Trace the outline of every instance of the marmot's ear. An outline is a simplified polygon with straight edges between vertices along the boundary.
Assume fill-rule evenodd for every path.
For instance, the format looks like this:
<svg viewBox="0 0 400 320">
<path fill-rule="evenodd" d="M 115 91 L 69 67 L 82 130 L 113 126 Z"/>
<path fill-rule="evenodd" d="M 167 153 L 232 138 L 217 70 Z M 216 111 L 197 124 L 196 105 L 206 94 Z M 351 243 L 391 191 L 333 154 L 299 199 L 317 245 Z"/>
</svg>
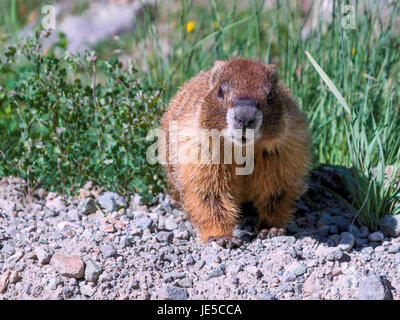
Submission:
<svg viewBox="0 0 400 320">
<path fill-rule="evenodd" d="M 273 64 L 269 64 L 267 67 L 267 72 L 269 73 L 269 77 L 273 84 L 274 85 L 278 82 L 279 78 L 279 75 L 277 66 Z"/>
<path fill-rule="evenodd" d="M 213 87 L 215 84 L 219 74 L 226 62 L 221 60 L 216 60 L 212 69 L 211 70 L 210 86 Z"/>
</svg>

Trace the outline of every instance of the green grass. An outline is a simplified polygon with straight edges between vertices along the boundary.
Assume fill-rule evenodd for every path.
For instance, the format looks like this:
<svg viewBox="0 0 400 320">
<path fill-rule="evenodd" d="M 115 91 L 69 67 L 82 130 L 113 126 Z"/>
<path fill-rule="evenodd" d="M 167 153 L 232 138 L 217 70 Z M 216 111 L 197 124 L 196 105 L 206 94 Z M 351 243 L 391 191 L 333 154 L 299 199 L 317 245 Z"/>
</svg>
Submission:
<svg viewBox="0 0 400 320">
<path fill-rule="evenodd" d="M 150 85 L 156 86 L 161 81 L 168 86 L 162 96 L 162 104 L 164 108 L 182 84 L 201 70 L 209 69 L 216 59 L 227 59 L 234 55 L 246 56 L 279 65 L 281 78 L 293 92 L 301 108 L 308 115 L 313 137 L 313 157 L 315 166 L 324 163 L 352 167 L 353 175 L 346 174 L 353 198 L 351 209 L 360 220 L 372 229 L 376 229 L 382 215 L 399 213 L 397 180 L 399 163 L 400 99 L 400 33 L 392 20 L 400 15 L 400 2 L 396 2 L 390 11 L 391 15 L 384 24 L 380 19 L 380 10 L 376 1 L 366 0 L 371 6 L 363 9 L 356 0 L 357 21 L 355 30 L 344 30 L 341 25 L 342 14 L 340 8 L 346 1 L 336 1 L 331 23 L 324 34 L 320 26 L 305 40 L 301 38 L 301 31 L 307 18 L 298 9 L 301 1 L 285 0 L 279 1 L 277 6 L 267 10 L 267 1 L 258 0 L 238 1 L 205 0 L 201 1 L 171 1 L 157 1 L 152 10 L 146 10 L 138 21 L 136 31 L 122 35 L 118 40 L 106 40 L 96 45 L 95 49 L 102 58 L 112 57 L 114 49 L 121 49 L 122 53 L 133 57 L 138 68 L 146 77 Z M 190 20 L 196 24 L 192 32 L 187 32 L 186 25 Z M 394 166 L 393 174 L 385 177 L 385 171 L 388 166 Z M 9 26 L 13 25 L 11 12 L 6 20 Z M 15 30 L 15 26 L 7 30 Z M 308 59 L 306 51 L 311 55 Z"/>
</svg>

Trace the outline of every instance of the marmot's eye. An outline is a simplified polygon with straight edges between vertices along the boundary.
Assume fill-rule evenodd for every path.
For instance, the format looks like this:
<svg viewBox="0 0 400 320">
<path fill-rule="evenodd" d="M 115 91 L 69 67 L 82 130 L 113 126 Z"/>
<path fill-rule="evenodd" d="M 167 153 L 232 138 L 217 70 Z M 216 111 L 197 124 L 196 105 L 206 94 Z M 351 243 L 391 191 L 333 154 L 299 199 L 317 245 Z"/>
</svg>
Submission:
<svg viewBox="0 0 400 320">
<path fill-rule="evenodd" d="M 224 98 L 224 94 L 221 86 L 220 85 L 218 92 L 218 97 L 222 98 L 223 99 Z"/>
<path fill-rule="evenodd" d="M 267 102 L 269 103 L 273 101 L 274 96 L 274 92 L 272 90 L 270 91 L 269 92 L 267 96 Z"/>
</svg>

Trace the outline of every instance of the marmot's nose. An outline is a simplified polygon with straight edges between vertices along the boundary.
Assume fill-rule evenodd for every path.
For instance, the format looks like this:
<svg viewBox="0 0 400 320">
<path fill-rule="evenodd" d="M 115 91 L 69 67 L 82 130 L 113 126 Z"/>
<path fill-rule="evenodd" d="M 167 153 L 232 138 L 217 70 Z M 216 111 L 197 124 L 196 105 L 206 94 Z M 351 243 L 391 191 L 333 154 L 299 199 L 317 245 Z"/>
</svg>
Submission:
<svg viewBox="0 0 400 320">
<path fill-rule="evenodd" d="M 246 129 L 246 128 L 253 129 L 256 123 L 257 105 L 253 98 L 240 98 L 236 100 L 234 108 L 234 120 L 236 125 L 241 128 Z"/>
</svg>

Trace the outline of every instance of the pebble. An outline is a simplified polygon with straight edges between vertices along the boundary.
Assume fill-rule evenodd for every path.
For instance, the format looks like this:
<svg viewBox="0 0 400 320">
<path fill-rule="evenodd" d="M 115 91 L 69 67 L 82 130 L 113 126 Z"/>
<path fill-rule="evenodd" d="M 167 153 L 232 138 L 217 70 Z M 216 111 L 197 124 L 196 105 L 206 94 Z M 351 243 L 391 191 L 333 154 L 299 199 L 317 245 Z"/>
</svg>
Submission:
<svg viewBox="0 0 400 320">
<path fill-rule="evenodd" d="M 291 271 L 294 275 L 299 276 L 305 274 L 307 269 L 305 265 L 301 263 L 295 262 L 287 267 L 287 270 Z"/>
<path fill-rule="evenodd" d="M 57 286 L 58 283 L 57 278 L 53 277 L 54 278 L 50 278 L 48 282 L 48 287 L 52 290 L 56 290 Z"/>
<path fill-rule="evenodd" d="M 320 246 L 317 250 L 316 254 L 330 261 L 340 260 L 342 258 L 343 254 L 342 250 L 340 248 L 336 247 L 326 247 Z"/>
<path fill-rule="evenodd" d="M 100 247 L 100 250 L 102 254 L 103 258 L 108 258 L 113 257 L 118 253 L 112 244 L 105 244 Z"/>
<path fill-rule="evenodd" d="M 261 294 L 259 298 L 261 299 L 259 300 L 277 300 L 271 293 L 267 292 L 266 292 L 262 294 Z"/>
<path fill-rule="evenodd" d="M 84 285 L 80 287 L 80 291 L 84 296 L 89 297 L 93 296 L 96 290 L 89 285 Z"/>
<path fill-rule="evenodd" d="M 146 230 L 151 229 L 151 228 L 153 224 L 153 220 L 148 217 L 143 217 L 141 218 L 140 218 L 136 221 L 135 226 L 138 230 L 142 230 L 142 231 Z"/>
<path fill-rule="evenodd" d="M 99 277 L 103 270 L 102 269 L 99 265 L 90 259 L 88 259 L 85 264 L 86 264 L 84 277 L 86 281 L 95 283 L 98 281 Z"/>
<path fill-rule="evenodd" d="M 172 232 L 161 231 L 156 234 L 156 238 L 159 242 L 163 243 L 164 242 L 168 244 L 172 244 L 173 242 L 174 237 L 174 233 Z"/>
<path fill-rule="evenodd" d="M 78 206 L 77 211 L 82 215 L 88 215 L 96 212 L 97 209 L 96 202 L 93 198 L 83 198 L 80 202 Z"/>
<path fill-rule="evenodd" d="M 293 272 L 289 271 L 285 271 L 282 276 L 282 281 L 285 282 L 291 282 L 296 280 L 296 276 Z"/>
<path fill-rule="evenodd" d="M 178 224 L 175 222 L 173 217 L 168 217 L 165 221 L 165 229 L 169 230 L 170 231 L 174 230 L 178 228 Z"/>
<path fill-rule="evenodd" d="M 67 214 L 68 221 L 72 222 L 76 222 L 80 220 L 80 217 L 77 209 L 73 208 L 69 210 Z"/>
<path fill-rule="evenodd" d="M 189 278 L 184 278 L 180 280 L 178 284 L 180 287 L 187 288 L 192 288 L 193 286 L 193 280 Z"/>
<path fill-rule="evenodd" d="M 44 265 L 48 263 L 49 263 L 50 260 L 54 253 L 52 249 L 48 247 L 36 247 L 35 249 L 35 253 L 38 260 L 40 264 Z"/>
<path fill-rule="evenodd" d="M 183 272 L 172 272 L 164 275 L 163 280 L 164 278 L 164 282 L 170 282 L 176 279 L 180 279 L 185 278 L 186 274 Z"/>
<path fill-rule="evenodd" d="M 377 231 L 378 232 L 371 233 L 368 238 L 369 241 L 372 242 L 382 242 L 384 238 L 384 236 L 381 232 Z"/>
<path fill-rule="evenodd" d="M 338 247 L 342 250 L 348 252 L 353 248 L 355 241 L 355 239 L 352 233 L 348 232 L 343 232 L 341 235 L 341 239 Z M 354 230 L 353 231 L 354 233 Z"/>
<path fill-rule="evenodd" d="M 359 300 L 393 300 L 393 296 L 390 287 L 390 283 L 388 283 L 388 280 L 383 277 L 372 275 L 362 279 L 359 286 L 358 297 Z"/>
<path fill-rule="evenodd" d="M 50 263 L 54 268 L 57 272 L 64 276 L 72 278 L 81 279 L 84 275 L 84 270 L 85 266 L 82 260 L 76 255 L 67 256 L 62 254 L 54 254 L 51 259 Z"/>
<path fill-rule="evenodd" d="M 205 280 L 209 280 L 213 278 L 219 277 L 225 274 L 225 265 L 221 264 L 222 265 L 217 266 L 217 268 L 213 269 L 207 276 Z"/>
<path fill-rule="evenodd" d="M 385 217 L 380 220 L 380 225 L 382 230 L 385 235 L 393 237 L 399 237 L 400 235 L 400 215 L 386 215 Z"/>
<path fill-rule="evenodd" d="M 158 290 L 158 298 L 162 300 L 186 300 L 188 299 L 188 295 L 187 290 L 183 288 L 179 288 L 171 285 L 167 285 Z"/>
<path fill-rule="evenodd" d="M 398 244 L 394 244 L 390 246 L 387 252 L 391 254 L 395 254 L 399 252 L 400 252 L 400 245 Z"/>
<path fill-rule="evenodd" d="M 99 204 L 106 212 L 111 213 L 117 210 L 118 207 L 126 207 L 127 203 L 125 199 L 121 196 L 114 192 L 108 192 L 108 191 L 99 196 L 97 200 Z"/>
</svg>

